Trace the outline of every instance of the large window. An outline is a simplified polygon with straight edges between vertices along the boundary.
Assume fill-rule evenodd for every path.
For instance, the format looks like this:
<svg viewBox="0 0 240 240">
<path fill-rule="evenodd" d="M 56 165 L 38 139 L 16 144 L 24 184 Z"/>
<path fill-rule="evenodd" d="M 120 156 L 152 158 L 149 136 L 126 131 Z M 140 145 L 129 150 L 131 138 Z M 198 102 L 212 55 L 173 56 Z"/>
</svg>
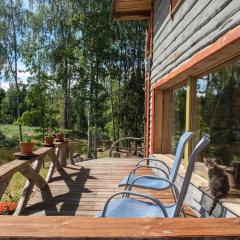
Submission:
<svg viewBox="0 0 240 240">
<path fill-rule="evenodd" d="M 240 161 L 240 60 L 219 70 L 197 80 L 197 84 L 196 125 L 196 141 L 205 133 L 209 133 L 211 136 L 211 144 L 204 154 L 211 157 L 216 157 L 222 165 L 230 165 L 232 161 Z"/>
<path fill-rule="evenodd" d="M 175 89 L 173 92 L 173 120 L 172 127 L 173 125 L 172 149 L 172 153 L 175 154 L 176 148 L 178 141 L 182 134 L 185 130 L 186 126 L 186 120 L 185 122 L 186 116 L 186 86 L 183 86 L 183 87 Z"/>
</svg>

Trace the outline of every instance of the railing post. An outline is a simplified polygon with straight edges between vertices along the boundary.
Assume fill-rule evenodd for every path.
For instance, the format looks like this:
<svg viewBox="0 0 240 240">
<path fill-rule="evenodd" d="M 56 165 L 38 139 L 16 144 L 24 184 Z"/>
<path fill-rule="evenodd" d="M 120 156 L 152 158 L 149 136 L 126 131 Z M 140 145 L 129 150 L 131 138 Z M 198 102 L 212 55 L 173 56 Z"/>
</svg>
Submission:
<svg viewBox="0 0 240 240">
<path fill-rule="evenodd" d="M 121 141 L 131 140 L 129 141 L 135 141 L 135 143 L 136 143 L 134 147 L 131 147 L 131 144 L 130 147 L 123 147 L 123 149 L 125 149 L 129 151 L 130 150 L 131 152 L 132 148 L 135 152 L 138 148 L 137 147 L 137 141 L 142 141 L 145 139 L 143 138 L 139 138 L 129 137 L 125 137 L 123 138 L 122 138 L 113 143 L 111 147 L 110 148 L 109 153 L 109 157 L 112 157 L 112 153 L 113 149 L 117 149 L 116 145 L 117 146 Z M 141 149 L 144 150 L 144 147 Z"/>
<path fill-rule="evenodd" d="M 61 150 L 60 155 L 60 162 L 62 167 L 66 167 L 67 163 L 68 153 L 68 141 L 66 140 L 60 147 Z"/>
<path fill-rule="evenodd" d="M 20 198 L 17 208 L 14 214 L 16 216 L 22 214 L 26 206 L 33 189 L 35 183 L 34 183 L 33 179 L 28 179 L 25 185 Z M 35 161 L 32 168 L 37 172 L 35 173 L 39 173 L 39 172 L 42 166 L 42 162 L 43 160 L 44 159 L 40 158 L 36 160 Z"/>
</svg>

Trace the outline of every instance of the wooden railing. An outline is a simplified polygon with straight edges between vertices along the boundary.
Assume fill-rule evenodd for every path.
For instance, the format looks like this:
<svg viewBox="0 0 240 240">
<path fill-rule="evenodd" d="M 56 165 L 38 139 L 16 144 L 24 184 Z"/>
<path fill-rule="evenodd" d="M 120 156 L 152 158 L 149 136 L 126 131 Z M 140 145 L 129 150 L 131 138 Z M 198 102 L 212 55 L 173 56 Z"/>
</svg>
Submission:
<svg viewBox="0 0 240 240">
<path fill-rule="evenodd" d="M 141 154 L 144 154 L 144 146 L 143 148 L 142 143 L 144 139 L 144 138 L 127 137 L 123 137 L 125 138 L 122 138 L 113 143 L 111 147 L 110 148 L 109 153 L 109 157 L 113 157 L 113 154 L 112 154 L 114 150 L 119 153 L 126 153 L 128 156 L 133 153 L 133 155 L 137 155 L 138 150 L 139 151 L 143 153 Z M 132 143 L 134 143 L 133 145 L 132 147 Z M 125 144 L 125 145 L 123 144 L 124 142 Z M 139 145 L 141 146 L 138 146 Z"/>
<path fill-rule="evenodd" d="M 171 219 L 151 218 L 129 219 L 116 219 L 104 218 L 104 219 L 75 216 L 67 216 L 29 217 L 22 216 L 16 217 L 6 216 L 8 217 L 0 217 L 0 238 L 9 239 L 17 238 L 22 239 L 125 239 L 123 240 L 132 239 L 171 239 L 206 240 L 221 239 L 232 240 L 239 239 L 240 233 L 240 219 L 186 219 L 179 218 Z"/>
<path fill-rule="evenodd" d="M 48 199 L 52 196 L 48 186 L 48 182 L 50 182 L 55 169 L 62 175 L 67 175 L 62 167 L 66 166 L 66 161 L 68 157 L 68 141 L 64 142 L 58 142 L 54 143 L 54 147 L 44 147 L 40 148 L 34 152 L 35 156 L 30 158 L 24 159 L 16 159 L 10 162 L 0 166 L 0 200 L 1 200 L 12 178 L 15 173 L 20 172 L 27 180 L 23 189 L 14 215 L 21 215 L 23 212 L 28 202 L 30 196 L 32 191 L 35 184 L 41 191 L 43 199 Z M 51 162 L 48 173 L 46 179 L 43 179 L 39 173 L 47 155 Z"/>
</svg>

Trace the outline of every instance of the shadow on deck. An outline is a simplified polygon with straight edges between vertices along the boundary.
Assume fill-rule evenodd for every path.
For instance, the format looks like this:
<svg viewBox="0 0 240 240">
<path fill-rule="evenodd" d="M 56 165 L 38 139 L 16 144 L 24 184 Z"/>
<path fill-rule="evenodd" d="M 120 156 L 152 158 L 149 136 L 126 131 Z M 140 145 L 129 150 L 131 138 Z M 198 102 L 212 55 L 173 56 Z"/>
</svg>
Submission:
<svg viewBox="0 0 240 240">
<path fill-rule="evenodd" d="M 104 159 L 99 159 L 80 162 L 73 165 L 67 165 L 64 169 L 67 174 L 61 175 L 56 171 L 54 173 L 49 186 L 52 195 L 48 198 L 44 197 L 44 201 L 40 190 L 36 189 L 31 196 L 25 209 L 22 215 L 63 215 L 67 216 L 71 215 L 94 216 L 103 209 L 104 204 L 108 198 L 114 193 L 121 191 L 122 189 L 118 187 L 119 181 L 133 169 L 139 159 L 113 158 L 102 158 Z M 168 191 L 161 192 L 139 189 L 135 189 L 138 191 L 150 194 L 160 199 L 165 203 L 169 203 L 173 202 L 172 194 Z M 185 211 L 188 217 L 194 217 L 193 212 L 185 205 Z M 151 174 L 150 169 L 141 170 L 140 174 Z"/>
</svg>

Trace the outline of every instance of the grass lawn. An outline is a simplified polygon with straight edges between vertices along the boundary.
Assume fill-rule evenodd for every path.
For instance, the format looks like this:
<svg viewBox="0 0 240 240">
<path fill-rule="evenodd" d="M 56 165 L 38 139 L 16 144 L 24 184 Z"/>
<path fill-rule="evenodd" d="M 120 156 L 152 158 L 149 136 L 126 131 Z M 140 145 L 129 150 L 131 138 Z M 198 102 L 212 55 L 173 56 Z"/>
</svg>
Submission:
<svg viewBox="0 0 240 240">
<path fill-rule="evenodd" d="M 0 131 L 5 135 L 6 139 L 0 139 L 0 165 L 8 162 L 14 159 L 13 153 L 18 151 L 19 141 L 19 130 L 17 125 L 0 125 Z M 25 177 L 19 173 L 14 174 L 8 187 L 1 201 L 11 201 L 18 202 L 22 191 L 26 181 Z M 71 142 L 69 147 L 72 152 L 80 153 L 85 160 L 86 157 L 84 153 L 83 148 L 87 149 L 86 148 L 87 141 L 83 140 L 80 142 Z M 41 168 L 40 175 L 44 178 L 46 178 L 50 163 L 46 158 L 45 166 Z M 34 131 L 37 127 L 28 127 L 22 126 L 23 133 L 30 131 Z M 108 150 L 103 152 L 98 152 L 98 158 L 108 157 Z"/>
<path fill-rule="evenodd" d="M 8 201 L 18 202 L 22 191 L 24 186 L 26 182 L 26 178 L 18 172 L 14 174 L 6 191 L 1 201 L 1 202 Z M 48 161 L 49 162 L 45 162 L 44 168 L 43 166 L 40 171 L 40 175 L 45 179 L 49 170 L 50 162 Z"/>
<path fill-rule="evenodd" d="M 19 129 L 18 125 L 0 125 L 0 131 L 5 135 L 5 139 L 0 139 L 0 165 L 10 161 L 14 159 L 13 153 L 17 151 L 18 151 L 19 141 Z M 4 196 L 3 197 L 1 201 L 5 201 L 7 200 L 17 202 L 19 199 L 22 190 L 25 184 L 26 180 L 20 173 L 17 173 L 13 175 L 13 176 Z M 45 167 L 41 169 L 40 174 L 45 178 L 47 175 L 49 164 L 49 162 L 46 162 Z M 22 126 L 23 134 L 30 131 L 33 131 L 37 128 L 35 127 Z"/>
<path fill-rule="evenodd" d="M 1 123 L 0 128 L 0 130 L 7 138 L 12 139 L 17 139 L 18 141 L 19 137 L 19 129 L 18 125 L 2 125 Z M 22 127 L 23 134 L 30 131 L 34 131 L 37 127 L 33 127 L 23 126 Z"/>
</svg>

